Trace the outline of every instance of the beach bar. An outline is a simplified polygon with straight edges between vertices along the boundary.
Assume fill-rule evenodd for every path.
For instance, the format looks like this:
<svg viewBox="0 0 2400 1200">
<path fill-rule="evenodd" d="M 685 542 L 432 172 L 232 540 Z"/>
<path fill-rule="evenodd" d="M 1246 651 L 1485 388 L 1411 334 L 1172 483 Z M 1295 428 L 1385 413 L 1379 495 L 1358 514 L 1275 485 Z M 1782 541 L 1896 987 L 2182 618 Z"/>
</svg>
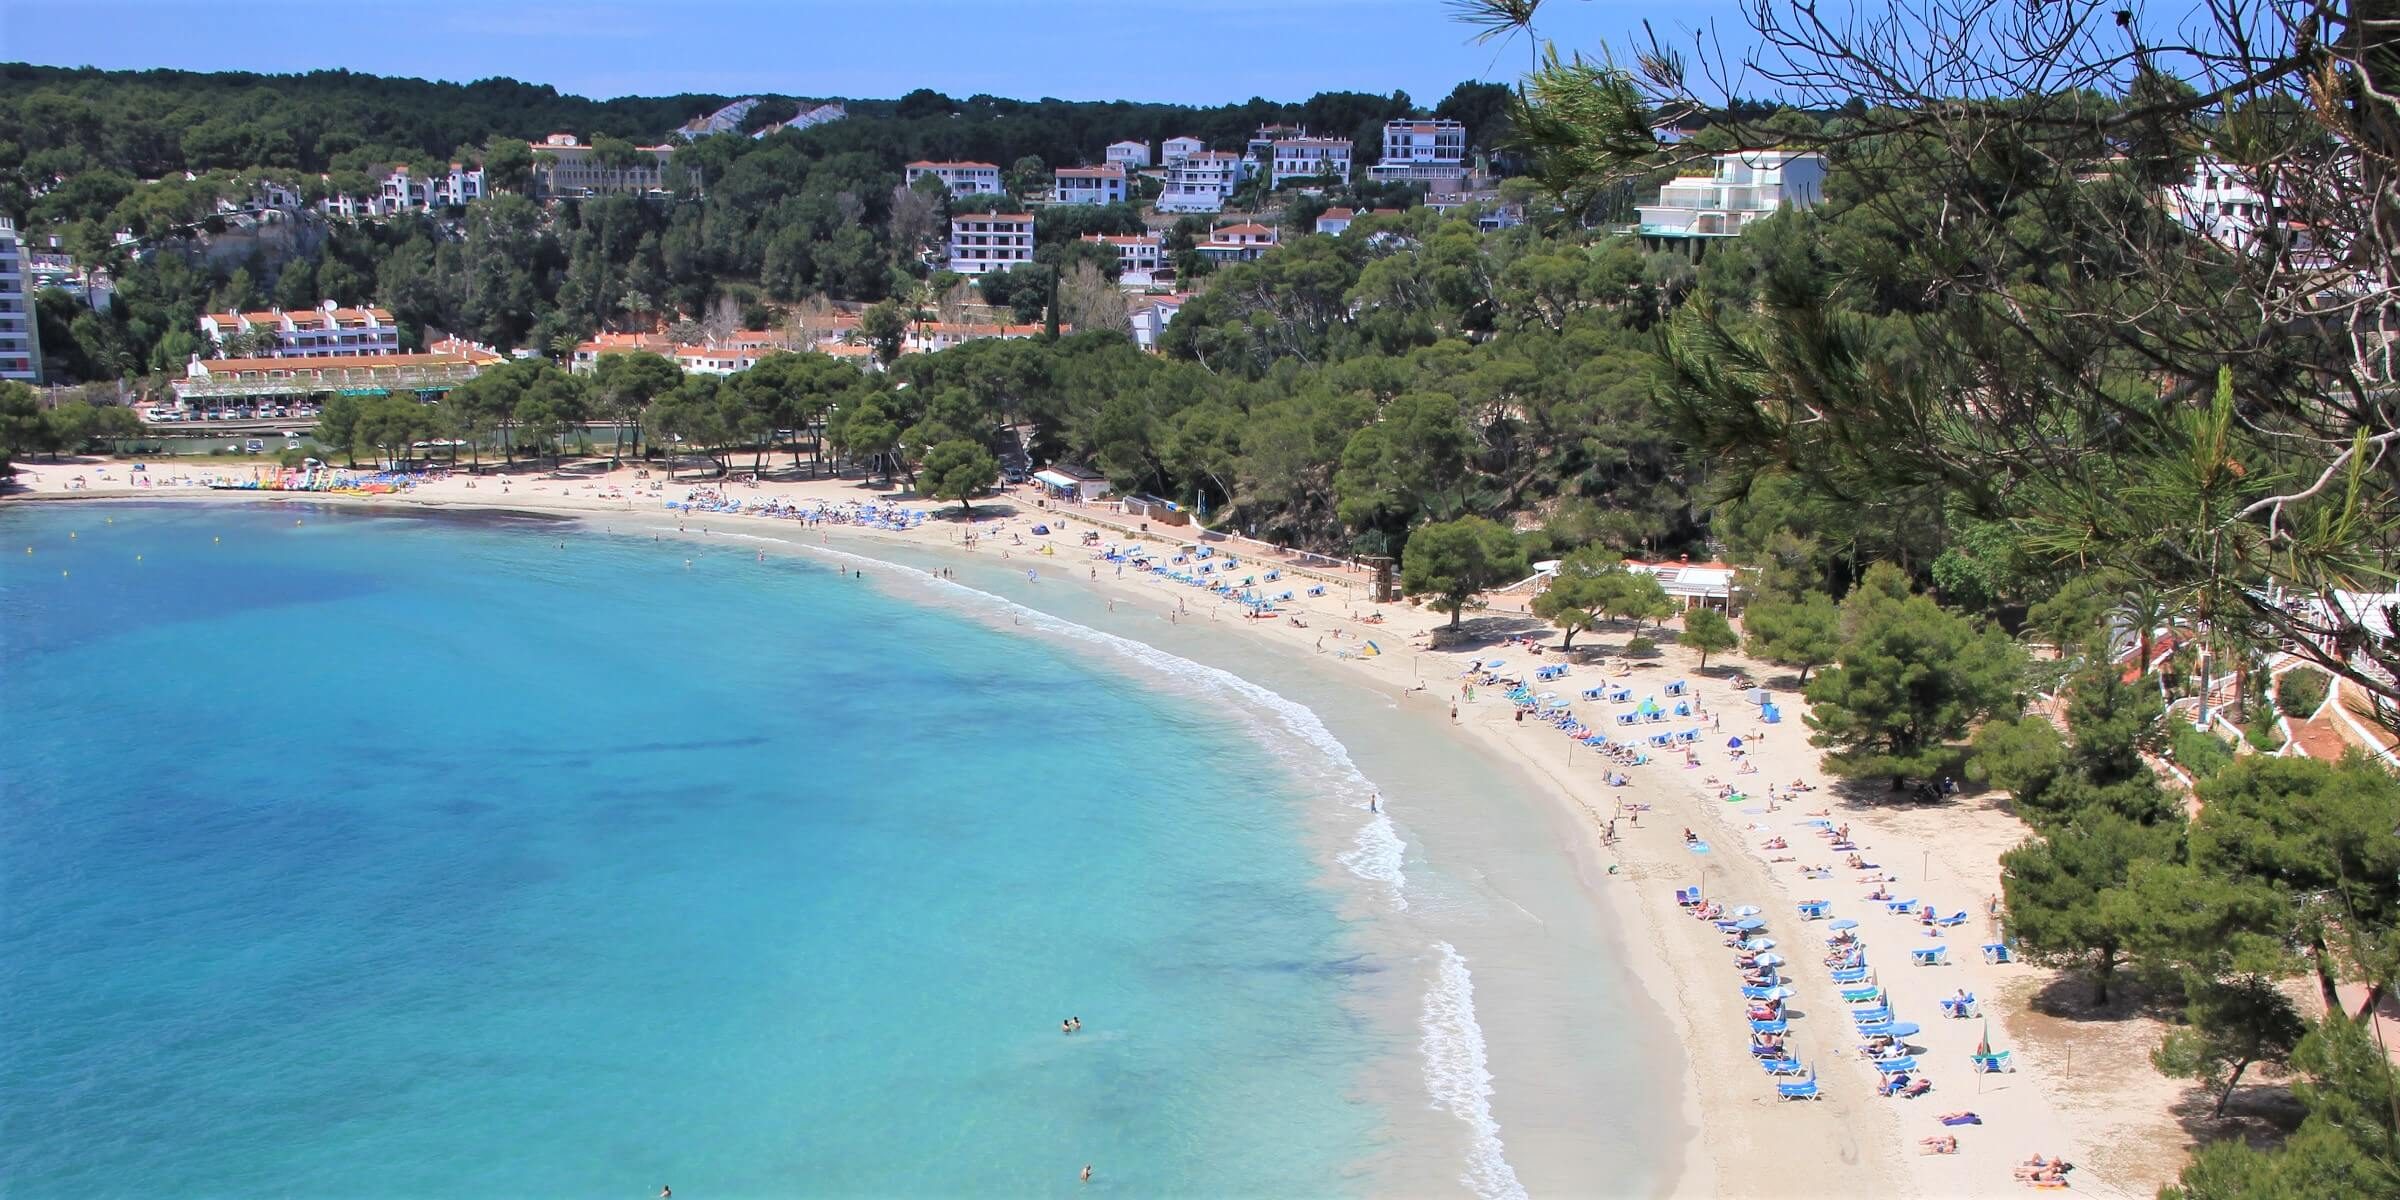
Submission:
<svg viewBox="0 0 2400 1200">
<path fill-rule="evenodd" d="M 1099 499 L 1111 492 L 1111 486 L 1106 478 L 1086 468 L 1053 465 L 1035 473 L 1033 479 L 1054 499 L 1087 502 Z"/>
</svg>

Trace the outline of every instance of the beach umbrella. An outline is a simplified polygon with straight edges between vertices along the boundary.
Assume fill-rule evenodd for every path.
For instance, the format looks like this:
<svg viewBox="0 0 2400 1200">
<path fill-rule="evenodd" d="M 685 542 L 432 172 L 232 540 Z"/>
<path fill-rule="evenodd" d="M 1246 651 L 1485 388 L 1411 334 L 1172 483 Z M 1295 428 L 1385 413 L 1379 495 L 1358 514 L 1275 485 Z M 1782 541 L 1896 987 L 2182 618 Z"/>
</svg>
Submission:
<svg viewBox="0 0 2400 1200">
<path fill-rule="evenodd" d="M 1752 951 L 1761 951 L 1771 949 L 1777 944 L 1770 938 L 1751 938 L 1739 943 L 1740 948 Z"/>
<path fill-rule="evenodd" d="M 1919 1024 L 1907 1022 L 1899 1022 L 1891 1025 L 1887 1032 L 1897 1038 L 1918 1034 L 1921 1030 Z"/>
<path fill-rule="evenodd" d="M 1759 955 L 1754 961 L 1755 965 L 1761 967 L 1773 967 L 1784 965 L 1786 961 L 1782 956 L 1770 953 L 1765 953 Z"/>
<path fill-rule="evenodd" d="M 1840 918 L 1829 923 L 1828 928 L 1838 931 L 1858 928 L 1858 921 L 1848 918 Z"/>
<path fill-rule="evenodd" d="M 1795 990 L 1787 986 L 1779 986 L 1769 990 L 1768 997 L 1775 999 L 1788 999 L 1796 995 Z"/>
<path fill-rule="evenodd" d="M 1731 915 L 1737 917 L 1747 917 L 1760 915 L 1762 911 L 1759 907 L 1752 905 L 1742 905 L 1731 910 Z"/>
<path fill-rule="evenodd" d="M 1740 737 L 1736 736 L 1728 739 L 1727 743 L 1728 747 L 1738 749 L 1744 744 Z"/>
<path fill-rule="evenodd" d="M 1987 1056 L 1991 1054 L 1988 1030 L 1988 1016 L 1984 1021 L 1982 1034 L 1975 1053 L 1980 1056 Z"/>
<path fill-rule="evenodd" d="M 1765 928 L 1766 922 L 1758 917 L 1746 917 L 1734 923 L 1736 930 L 1749 931 Z"/>
</svg>

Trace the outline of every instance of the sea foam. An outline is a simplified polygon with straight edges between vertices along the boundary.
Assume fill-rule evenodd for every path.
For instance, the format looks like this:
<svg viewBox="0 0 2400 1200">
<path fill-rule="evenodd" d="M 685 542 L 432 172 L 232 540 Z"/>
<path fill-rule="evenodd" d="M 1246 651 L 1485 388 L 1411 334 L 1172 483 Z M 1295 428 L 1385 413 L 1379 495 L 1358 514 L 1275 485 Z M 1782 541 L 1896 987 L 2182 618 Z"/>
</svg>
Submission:
<svg viewBox="0 0 2400 1200">
<path fill-rule="evenodd" d="M 1436 980 L 1425 996 L 1422 1022 L 1426 1085 L 1435 1109 L 1448 1112 L 1469 1126 L 1471 1133 L 1467 1170 L 1460 1178 L 1474 1193 L 1489 1200 L 1522 1200 L 1529 1195 L 1506 1160 L 1490 1101 L 1493 1091 L 1484 1036 L 1474 1016 L 1472 979 L 1463 957 L 1446 941 L 1434 944 L 1441 957 Z"/>
</svg>

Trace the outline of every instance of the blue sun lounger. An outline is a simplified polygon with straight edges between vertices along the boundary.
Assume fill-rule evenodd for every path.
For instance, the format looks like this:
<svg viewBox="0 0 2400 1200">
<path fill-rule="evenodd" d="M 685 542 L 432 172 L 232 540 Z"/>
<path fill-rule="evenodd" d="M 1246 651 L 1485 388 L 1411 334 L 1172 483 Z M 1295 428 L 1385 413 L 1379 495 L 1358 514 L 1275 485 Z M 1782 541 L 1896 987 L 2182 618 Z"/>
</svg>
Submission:
<svg viewBox="0 0 2400 1200">
<path fill-rule="evenodd" d="M 1887 901 L 1887 912 L 1895 914 L 1907 914 L 1913 911 L 1918 901 L 1914 898 Z"/>
<path fill-rule="evenodd" d="M 1675 899 L 1679 905 L 1687 907 L 1696 906 L 1702 902 L 1702 892 L 1699 886 L 1675 889 Z"/>
<path fill-rule="evenodd" d="M 1676 680 L 1667 684 L 1663 690 L 1667 696 L 1683 696 L 1688 690 L 1688 683 L 1683 680 Z"/>
<path fill-rule="evenodd" d="M 1584 689 L 1580 692 L 1581 699 L 1597 701 L 1603 699 L 1604 688 L 1596 686 Z"/>
<path fill-rule="evenodd" d="M 1606 697 L 1609 701 L 1619 703 L 1630 702 L 1632 698 L 1630 688 L 1619 686 L 1609 690 Z"/>
<path fill-rule="evenodd" d="M 1983 957 L 1987 963 L 1994 964 L 2007 963 L 2013 961 L 2013 957 L 2008 947 L 2003 943 L 1989 943 L 1982 946 Z"/>
<path fill-rule="evenodd" d="M 1862 966 L 1835 969 L 1832 973 L 1832 980 L 1838 984 L 1856 983 L 1863 981 L 1868 977 L 1870 968 Z"/>
<path fill-rule="evenodd" d="M 1784 1100 L 1819 1100 L 1819 1085 L 1817 1080 L 1812 1078 L 1800 1082 L 1778 1083 L 1777 1088 L 1779 1097 Z"/>
<path fill-rule="evenodd" d="M 1844 1002 L 1852 1004 L 1870 1004 L 1882 999 L 1882 990 L 1879 985 L 1870 984 L 1865 986 L 1844 988 L 1840 994 Z"/>
<path fill-rule="evenodd" d="M 1807 1075 L 1807 1068 L 1798 1059 L 1788 1058 L 1763 1060 L 1762 1065 L 1768 1074 L 1778 1076 Z"/>
<path fill-rule="evenodd" d="M 1798 913 L 1803 919 L 1812 920 L 1825 918 L 1829 912 L 1829 901 L 1811 900 L 1798 902 L 1797 907 Z"/>
<path fill-rule="evenodd" d="M 1876 1060 L 1873 1064 L 1879 1072 L 1887 1075 L 1914 1072 L 1919 1068 L 1914 1056 L 1903 1055 L 1892 1058 Z"/>
<path fill-rule="evenodd" d="M 1307 595 L 1314 597 L 1324 596 L 1325 592 L 1325 585 L 1313 585 L 1307 589 Z"/>
<path fill-rule="evenodd" d="M 1773 993 L 1783 985 L 1778 983 L 1762 985 L 1744 985 L 1741 989 L 1744 999 L 1760 1000 L 1773 999 Z"/>
<path fill-rule="evenodd" d="M 1757 1033 L 1782 1033 L 1788 1030 L 1788 1022 L 1782 1018 L 1772 1020 L 1754 1020 L 1750 1022 L 1753 1031 Z"/>
<path fill-rule="evenodd" d="M 1978 1073 L 1992 1073 L 2013 1072 L 2014 1068 L 2011 1059 L 2012 1051 L 2003 1050 L 1988 1054 L 1970 1055 L 1974 1070 Z"/>
<path fill-rule="evenodd" d="M 1948 946 L 1938 946 L 1912 949 L 1910 953 L 1914 964 L 1920 966 L 1946 965 Z"/>
<path fill-rule="evenodd" d="M 1870 1008 L 1853 1009 L 1851 1014 L 1858 1025 L 1864 1025 L 1891 1021 L 1893 1014 L 1888 1004 Z"/>
<path fill-rule="evenodd" d="M 1932 923 L 1938 926 L 1953 927 L 1964 924 L 1968 919 L 1968 915 L 1965 910 L 1961 910 L 1948 917 L 1937 917 Z"/>
</svg>

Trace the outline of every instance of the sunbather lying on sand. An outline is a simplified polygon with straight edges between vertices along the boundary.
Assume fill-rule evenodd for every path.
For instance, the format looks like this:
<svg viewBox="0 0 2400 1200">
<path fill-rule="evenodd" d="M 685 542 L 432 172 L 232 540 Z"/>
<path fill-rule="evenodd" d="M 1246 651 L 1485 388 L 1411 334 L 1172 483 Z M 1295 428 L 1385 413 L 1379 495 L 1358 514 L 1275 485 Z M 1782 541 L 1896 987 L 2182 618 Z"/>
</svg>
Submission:
<svg viewBox="0 0 2400 1200">
<path fill-rule="evenodd" d="M 1920 1152 L 1927 1154 L 1938 1155 L 1956 1154 L 1958 1149 L 1958 1139 L 1954 1136 L 1942 1136 L 1920 1139 L 1920 1145 L 1925 1148 Z"/>
</svg>

